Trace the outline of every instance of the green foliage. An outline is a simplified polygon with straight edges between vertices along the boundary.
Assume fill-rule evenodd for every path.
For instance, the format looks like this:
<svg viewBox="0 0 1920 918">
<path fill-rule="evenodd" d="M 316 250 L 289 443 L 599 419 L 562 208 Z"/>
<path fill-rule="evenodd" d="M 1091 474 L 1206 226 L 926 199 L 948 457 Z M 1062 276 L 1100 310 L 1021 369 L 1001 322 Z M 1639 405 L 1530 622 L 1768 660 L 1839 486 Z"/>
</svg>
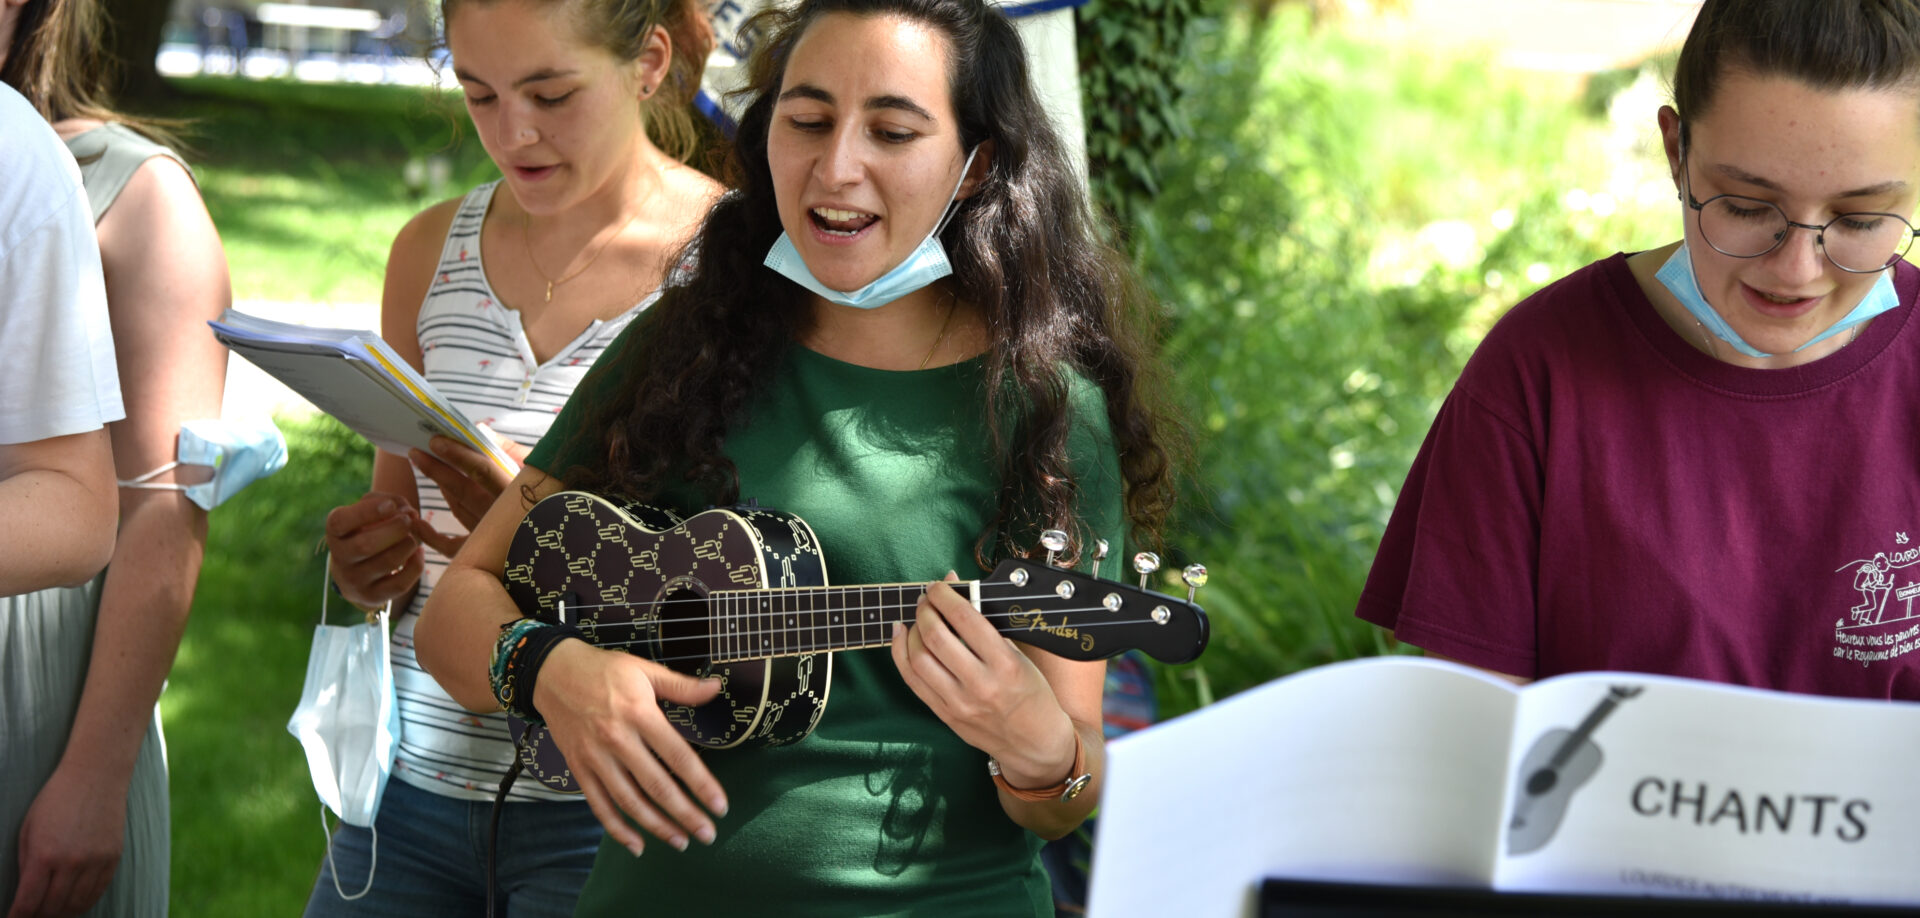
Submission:
<svg viewBox="0 0 1920 918">
<path fill-rule="evenodd" d="M 1194 135 L 1158 160 L 1161 192 L 1137 212 L 1134 251 L 1174 317 L 1167 348 L 1198 433 L 1196 473 L 1177 544 L 1214 573 L 1201 599 L 1215 620 L 1215 642 L 1199 664 L 1160 672 L 1161 699 L 1167 715 L 1307 666 L 1391 650 L 1379 630 L 1352 617 L 1361 586 L 1403 478 L 1435 411 L 1488 322 L 1514 300 L 1637 235 L 1638 210 L 1565 203 L 1598 200 L 1570 190 L 1603 185 L 1611 167 L 1598 142 L 1612 130 L 1569 100 L 1536 95 L 1519 76 L 1494 74 L 1477 62 L 1428 56 L 1309 29 L 1304 11 L 1282 9 L 1265 22 L 1239 18 L 1199 30 L 1187 104 Z"/>
<path fill-rule="evenodd" d="M 250 486 L 211 514 L 209 540 L 189 625 L 161 704 L 168 738 L 174 850 L 170 913 L 178 915 L 294 915 L 305 901 L 324 850 L 317 802 L 299 744 L 285 729 L 298 699 L 320 605 L 324 556 L 315 552 L 326 512 L 363 494 L 371 475 L 372 448 L 329 417 L 278 420 L 289 442 L 289 464 L 273 476 Z"/>
<path fill-rule="evenodd" d="M 1193 136 L 1178 77 L 1184 72 L 1194 23 L 1223 5 L 1219 0 L 1091 0 L 1080 9 L 1076 20 L 1078 62 L 1086 125 L 1086 142 L 1091 196 L 1096 205 L 1127 220 L 1139 204 L 1158 194 L 1162 182 L 1155 162 L 1161 151 Z"/>
</svg>

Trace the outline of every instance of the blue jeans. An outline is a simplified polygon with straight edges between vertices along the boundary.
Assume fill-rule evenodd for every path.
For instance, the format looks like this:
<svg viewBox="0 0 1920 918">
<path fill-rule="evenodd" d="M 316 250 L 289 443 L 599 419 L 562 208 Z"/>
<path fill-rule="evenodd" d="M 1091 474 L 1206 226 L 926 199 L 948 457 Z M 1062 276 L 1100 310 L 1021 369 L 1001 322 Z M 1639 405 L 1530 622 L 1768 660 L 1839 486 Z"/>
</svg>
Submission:
<svg viewBox="0 0 1920 918">
<path fill-rule="evenodd" d="M 396 777 L 387 783 L 375 822 L 378 833 L 371 892 L 348 902 L 336 891 L 334 869 L 339 871 L 339 887 L 351 896 L 366 887 L 374 835 L 368 829 L 342 824 L 332 833 L 331 864 L 325 858 L 304 914 L 308 918 L 472 918 L 486 914 L 486 869 L 491 803 L 463 800 L 421 790 Z M 579 803 L 518 802 L 506 804 L 501 820 L 496 861 L 497 915 L 503 918 L 566 918 L 573 913 L 578 894 L 592 866 L 604 831 L 583 801 Z"/>
</svg>

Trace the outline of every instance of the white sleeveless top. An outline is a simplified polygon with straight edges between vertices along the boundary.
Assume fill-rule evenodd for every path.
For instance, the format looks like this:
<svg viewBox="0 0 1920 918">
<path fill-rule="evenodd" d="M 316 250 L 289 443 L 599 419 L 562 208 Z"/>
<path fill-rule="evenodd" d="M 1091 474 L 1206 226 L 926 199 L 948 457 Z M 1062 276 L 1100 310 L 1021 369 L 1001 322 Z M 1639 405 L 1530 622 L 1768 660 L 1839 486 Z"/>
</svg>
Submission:
<svg viewBox="0 0 1920 918">
<path fill-rule="evenodd" d="M 427 380 L 470 418 L 519 443 L 532 446 L 545 434 L 564 403 L 598 357 L 631 320 L 660 296 L 657 290 L 616 318 L 595 321 L 544 363 L 537 363 L 516 310 L 500 306 L 488 282 L 481 259 L 478 235 L 498 181 L 477 187 L 465 197 L 451 225 L 436 274 L 420 310 L 416 328 Z M 411 606 L 396 620 L 392 645 L 392 664 L 402 727 L 394 775 L 416 787 L 462 799 L 491 800 L 514 755 L 504 714 L 465 711 L 418 665 L 413 636 L 421 608 L 448 564 L 446 558 L 428 546 L 419 589 Z M 464 534 L 437 485 L 415 469 L 421 515 L 441 532 Z M 509 799 L 585 802 L 583 797 L 549 792 L 536 781 L 516 779 Z"/>
</svg>

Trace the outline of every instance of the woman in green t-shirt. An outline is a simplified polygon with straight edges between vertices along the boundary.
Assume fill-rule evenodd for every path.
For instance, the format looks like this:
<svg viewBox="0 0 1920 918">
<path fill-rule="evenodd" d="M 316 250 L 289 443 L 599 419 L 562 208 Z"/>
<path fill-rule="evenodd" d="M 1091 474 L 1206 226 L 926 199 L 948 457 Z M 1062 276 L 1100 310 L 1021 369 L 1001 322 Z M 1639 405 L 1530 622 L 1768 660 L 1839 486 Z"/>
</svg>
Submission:
<svg viewBox="0 0 1920 918">
<path fill-rule="evenodd" d="M 798 515 L 812 525 L 831 583 L 921 583 L 1032 549 L 1042 528 L 1069 532 L 1064 561 L 1088 565 L 1095 538 L 1153 540 L 1170 507 L 1176 435 L 1158 404 L 1150 309 L 1123 260 L 1097 240 L 1079 183 L 1030 85 L 1022 43 L 1003 14 L 979 0 L 811 0 L 756 20 L 759 48 L 729 167 L 730 187 L 692 246 L 698 264 L 609 349 L 500 503 L 482 520 L 428 602 L 416 636 L 419 657 L 458 701 L 540 715 L 609 835 L 579 904 L 582 916 L 648 908 L 702 914 L 1052 914 L 1037 847 L 1074 829 L 1095 805 L 1103 766 L 1100 707 L 1103 668 L 1009 642 L 952 588 L 932 586 L 888 646 L 833 655 L 831 704 L 802 742 L 697 755 L 656 702 L 708 703 L 719 685 L 525 624 L 501 585 L 509 543 L 532 502 L 566 488 L 622 497 L 685 513 L 749 501 Z M 499 689 L 502 671 L 534 680 L 518 698 Z M 648 834 L 670 845 L 640 858 Z"/>
</svg>

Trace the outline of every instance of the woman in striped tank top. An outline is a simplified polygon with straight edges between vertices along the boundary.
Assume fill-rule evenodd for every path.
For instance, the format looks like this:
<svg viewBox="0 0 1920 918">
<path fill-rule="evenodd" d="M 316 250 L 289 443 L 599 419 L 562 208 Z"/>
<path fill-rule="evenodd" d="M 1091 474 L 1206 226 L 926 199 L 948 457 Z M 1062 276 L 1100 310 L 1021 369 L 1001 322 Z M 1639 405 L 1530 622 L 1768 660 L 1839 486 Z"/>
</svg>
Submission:
<svg viewBox="0 0 1920 918">
<path fill-rule="evenodd" d="M 719 193 L 719 185 L 683 163 L 697 142 L 689 104 L 712 36 L 693 0 L 442 0 L 448 47 L 476 133 L 504 178 L 421 212 L 402 229 L 391 248 L 382 305 L 382 335 L 470 417 L 492 429 L 517 457 L 540 438 L 596 357 L 672 276 L 675 257 Z M 440 438 L 433 453 L 376 454 L 373 487 L 360 501 L 331 511 L 326 524 L 333 580 L 344 597 L 365 608 L 394 603 L 394 678 L 402 723 L 398 754 L 373 830 L 342 825 L 320 870 L 306 915 L 480 915 L 491 891 L 510 915 L 569 915 L 602 831 L 583 801 L 515 783 L 501 817 L 495 875 L 487 876 L 489 809 L 513 755 L 502 714 L 463 710 L 416 662 L 412 637 L 418 611 L 467 532 L 510 478 L 476 453 Z"/>
</svg>

